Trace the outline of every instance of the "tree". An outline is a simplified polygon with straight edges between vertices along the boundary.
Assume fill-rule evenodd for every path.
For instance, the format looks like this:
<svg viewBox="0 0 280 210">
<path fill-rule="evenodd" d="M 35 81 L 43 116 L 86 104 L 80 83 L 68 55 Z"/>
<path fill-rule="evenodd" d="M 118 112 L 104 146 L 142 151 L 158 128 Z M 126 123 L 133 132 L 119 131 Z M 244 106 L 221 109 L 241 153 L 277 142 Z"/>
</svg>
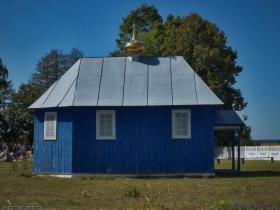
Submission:
<svg viewBox="0 0 280 210">
<path fill-rule="evenodd" d="M 61 75 L 73 65 L 79 58 L 83 56 L 82 52 L 75 48 L 73 48 L 70 53 L 65 54 L 60 50 L 55 49 L 50 51 L 50 52 L 41 58 L 36 67 L 36 71 L 32 76 L 30 83 L 38 90 L 39 95 L 43 92 L 53 83 L 58 79 L 59 79 Z"/>
<path fill-rule="evenodd" d="M 4 112 L 7 106 L 10 102 L 11 100 L 11 96 L 13 92 L 12 84 L 10 80 L 8 80 L 8 76 L 9 74 L 8 70 L 0 58 L 0 139 L 4 139 L 6 137 L 9 130 L 9 127 L 7 122 L 4 116 Z"/>
<path fill-rule="evenodd" d="M 35 95 L 37 98 L 38 94 L 36 88 L 32 84 L 28 83 L 26 84 L 21 84 L 18 91 L 12 95 L 12 101 L 7 108 L 4 113 L 6 122 L 8 123 L 9 131 L 6 136 L 5 141 L 8 142 L 13 142 L 30 143 L 32 142 L 33 128 L 33 116 L 32 111 L 28 110 L 28 106 L 34 102 Z"/>
<path fill-rule="evenodd" d="M 13 92 L 12 83 L 8 78 L 9 73 L 7 68 L 6 67 L 3 63 L 0 57 L 0 110 L 4 110 L 7 105 L 10 101 L 11 99 L 11 95 Z"/>
<path fill-rule="evenodd" d="M 125 55 L 124 47 L 127 41 L 131 40 L 132 28 L 133 23 L 135 23 L 137 31 L 137 36 L 142 36 L 149 32 L 152 27 L 159 23 L 162 23 L 162 18 L 158 13 L 157 9 L 153 6 L 148 6 L 145 4 L 134 10 L 132 10 L 130 14 L 124 18 L 122 23 L 120 26 L 119 38 L 116 39 L 117 49 L 117 50 L 111 53 L 114 56 L 121 56 Z"/>
<path fill-rule="evenodd" d="M 5 119 L 8 124 L 9 130 L 8 134 L 5 139 L 6 141 L 13 142 L 32 143 L 33 127 L 33 115 L 32 111 L 27 108 L 43 94 L 52 83 L 59 79 L 62 74 L 67 70 L 83 55 L 82 52 L 74 48 L 68 53 L 64 53 L 59 50 L 52 50 L 47 54 L 41 58 L 36 67 L 36 72 L 32 76 L 31 80 L 25 84 L 21 84 L 18 91 L 12 95 L 10 103 L 5 111 Z"/>
<path fill-rule="evenodd" d="M 183 17 L 169 15 L 164 22 L 154 6 L 141 5 L 141 7 L 133 11 L 124 18 L 120 26 L 119 36 L 117 40 L 117 49 L 111 54 L 114 56 L 125 55 L 124 49 L 124 45 L 131 36 L 132 31 L 131 27 L 134 20 L 139 30 L 137 38 L 145 43 L 145 55 L 169 56 L 176 55 L 183 56 L 187 62 L 191 65 L 196 72 L 207 84 L 224 103 L 226 108 L 237 110 L 242 110 L 246 107 L 247 103 L 241 93 L 240 89 L 235 88 L 236 78 L 242 71 L 242 67 L 237 64 L 237 52 L 232 49 L 227 43 L 227 38 L 224 32 L 218 28 L 215 24 L 203 19 L 199 14 L 193 14 Z M 147 21 L 147 26 L 142 29 Z"/>
</svg>

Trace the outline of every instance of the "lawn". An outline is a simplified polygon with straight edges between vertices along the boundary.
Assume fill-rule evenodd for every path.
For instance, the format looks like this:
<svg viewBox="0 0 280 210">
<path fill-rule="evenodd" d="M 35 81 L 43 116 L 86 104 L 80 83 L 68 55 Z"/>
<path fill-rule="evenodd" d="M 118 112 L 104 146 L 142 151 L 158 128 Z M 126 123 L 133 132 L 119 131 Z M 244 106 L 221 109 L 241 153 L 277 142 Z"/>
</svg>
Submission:
<svg viewBox="0 0 280 210">
<path fill-rule="evenodd" d="M 268 161 L 248 161 L 241 167 L 244 172 L 239 175 L 219 175 L 214 178 L 173 178 L 135 179 L 99 177 L 92 178 L 88 177 L 71 178 L 71 179 L 42 176 L 22 176 L 26 170 L 21 170 L 25 164 L 20 163 L 17 170 L 10 172 L 14 168 L 11 163 L 0 163 L 0 205 L 37 205 L 41 206 L 45 209 L 280 209 L 280 161 L 276 161 L 272 163 Z M 222 168 L 230 165 L 230 161 L 222 161 L 219 167 Z"/>
</svg>

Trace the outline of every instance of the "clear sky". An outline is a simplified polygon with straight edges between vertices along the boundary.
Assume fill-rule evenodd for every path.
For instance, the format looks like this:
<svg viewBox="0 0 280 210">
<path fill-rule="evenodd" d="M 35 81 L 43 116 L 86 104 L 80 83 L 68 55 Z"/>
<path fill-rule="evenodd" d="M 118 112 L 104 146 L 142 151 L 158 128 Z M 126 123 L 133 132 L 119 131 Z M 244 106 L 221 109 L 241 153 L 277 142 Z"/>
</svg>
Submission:
<svg viewBox="0 0 280 210">
<path fill-rule="evenodd" d="M 76 47 L 83 51 L 86 56 L 105 56 L 115 49 L 115 40 L 118 34 L 118 29 L 123 17 L 143 3 L 155 5 L 163 19 L 169 14 L 184 16 L 194 12 L 198 13 L 203 17 L 217 24 L 226 34 L 228 38 L 228 44 L 238 51 L 238 64 L 244 67 L 242 74 L 238 77 L 236 87 L 240 88 L 245 98 L 248 102 L 248 106 L 243 112 L 249 116 L 248 124 L 252 127 L 252 136 L 256 139 L 280 139 L 280 70 L 278 62 L 280 61 L 280 0 L 249 0 L 231 1 L 215 0 L 211 1 L 191 0 L 133 1 L 129 0 L 125 1 L 61 0 L 0 0 L 1 9 L 0 16 L 0 56 L 10 71 L 10 76 L 16 89 L 22 83 L 27 82 L 39 59 L 51 49 L 60 49 L 68 52 L 71 48 Z"/>
</svg>

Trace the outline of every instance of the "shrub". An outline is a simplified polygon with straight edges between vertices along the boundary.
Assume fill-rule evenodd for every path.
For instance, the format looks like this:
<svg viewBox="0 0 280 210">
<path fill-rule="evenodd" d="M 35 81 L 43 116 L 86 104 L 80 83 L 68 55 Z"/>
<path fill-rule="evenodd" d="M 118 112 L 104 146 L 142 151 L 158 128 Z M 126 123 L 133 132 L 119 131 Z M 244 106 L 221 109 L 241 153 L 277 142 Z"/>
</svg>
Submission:
<svg viewBox="0 0 280 210">
<path fill-rule="evenodd" d="M 227 200 L 221 200 L 217 202 L 215 206 L 216 206 L 216 209 L 227 210 L 228 209 L 232 209 L 233 206 L 231 201 Z"/>
<path fill-rule="evenodd" d="M 140 192 L 138 191 L 136 187 L 130 184 L 127 184 L 125 189 L 124 192 L 124 196 L 130 198 L 136 198 L 140 196 Z"/>
<path fill-rule="evenodd" d="M 30 161 L 24 160 L 23 162 L 22 160 L 20 171 L 20 175 L 26 177 L 31 177 L 32 175 L 32 166 Z"/>
<path fill-rule="evenodd" d="M 13 161 L 10 166 L 9 171 L 10 173 L 14 174 L 18 172 L 18 163 L 15 161 Z"/>
</svg>

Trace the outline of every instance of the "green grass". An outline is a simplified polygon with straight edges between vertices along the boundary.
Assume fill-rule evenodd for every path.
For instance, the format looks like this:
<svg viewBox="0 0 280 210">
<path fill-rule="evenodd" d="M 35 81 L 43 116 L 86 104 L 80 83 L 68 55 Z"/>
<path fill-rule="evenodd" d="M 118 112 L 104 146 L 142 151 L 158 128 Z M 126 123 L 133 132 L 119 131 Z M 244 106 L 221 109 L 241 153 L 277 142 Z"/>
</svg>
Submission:
<svg viewBox="0 0 280 210">
<path fill-rule="evenodd" d="M 45 176 L 29 176 L 21 170 L 22 162 L 18 166 L 16 172 L 10 173 L 11 163 L 0 163 L 0 206 L 9 204 L 14 205 L 39 205 L 46 209 L 242 209 L 236 206 L 243 206 L 243 209 L 265 209 L 265 205 L 276 206 L 280 207 L 280 160 L 273 163 L 266 161 L 247 161 L 241 168 L 247 171 L 242 174 L 226 176 L 218 176 L 214 178 L 178 178 L 136 179 L 96 177 L 98 178 L 83 177 L 68 179 Z M 222 161 L 219 167 L 224 168 L 230 166 L 230 161 Z"/>
<path fill-rule="evenodd" d="M 246 171 L 279 171 L 280 173 L 280 161 L 276 161 L 272 162 L 267 160 L 256 160 L 258 161 L 252 160 L 245 160 L 244 164 L 243 165 L 241 161 L 241 170 Z M 217 163 L 217 161 L 215 161 L 215 168 L 218 169 L 231 169 L 232 165 L 232 162 L 229 160 L 220 160 L 220 164 Z M 235 165 L 237 168 L 237 161 L 235 161 Z"/>
</svg>

